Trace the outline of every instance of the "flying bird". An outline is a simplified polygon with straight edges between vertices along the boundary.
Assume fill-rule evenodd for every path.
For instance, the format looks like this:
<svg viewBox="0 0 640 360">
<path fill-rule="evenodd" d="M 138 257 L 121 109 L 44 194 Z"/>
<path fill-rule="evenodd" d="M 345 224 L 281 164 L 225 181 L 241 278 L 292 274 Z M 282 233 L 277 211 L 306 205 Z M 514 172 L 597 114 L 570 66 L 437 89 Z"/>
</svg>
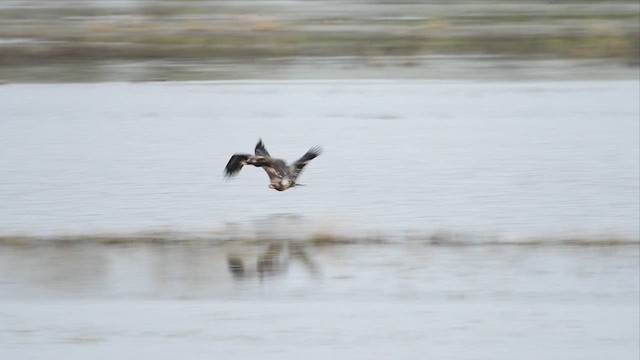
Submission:
<svg viewBox="0 0 640 360">
<path fill-rule="evenodd" d="M 304 185 L 296 183 L 301 172 L 308 162 L 320 155 L 322 151 L 320 147 L 316 146 L 307 151 L 300 159 L 296 160 L 293 164 L 289 165 L 283 160 L 271 157 L 260 138 L 255 148 L 255 155 L 237 153 L 232 156 L 225 168 L 225 177 L 231 177 L 237 175 L 244 165 L 251 165 L 263 168 L 269 177 L 270 181 L 269 188 L 279 191 L 283 191 L 295 186 L 299 186 Z"/>
</svg>

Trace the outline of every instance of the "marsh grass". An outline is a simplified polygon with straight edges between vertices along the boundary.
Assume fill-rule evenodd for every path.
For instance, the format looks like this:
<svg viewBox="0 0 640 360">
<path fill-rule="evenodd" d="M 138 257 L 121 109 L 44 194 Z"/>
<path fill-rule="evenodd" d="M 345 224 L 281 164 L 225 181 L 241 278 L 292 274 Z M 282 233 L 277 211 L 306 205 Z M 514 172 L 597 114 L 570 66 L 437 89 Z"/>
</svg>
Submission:
<svg viewBox="0 0 640 360">
<path fill-rule="evenodd" d="M 1 44 L 0 66 L 93 62 L 107 60 L 130 61 L 157 59 L 170 61 L 256 59 L 291 57 L 356 56 L 364 57 L 387 56 L 413 56 L 447 54 L 491 55 L 530 59 L 566 58 L 571 59 L 606 59 L 625 64 L 640 64 L 640 13 L 616 8 L 588 12 L 590 2 L 586 2 L 584 8 L 574 7 L 547 9 L 543 6 L 538 10 L 516 9 L 487 12 L 444 7 L 438 14 L 427 6 L 412 8 L 416 16 L 378 16 L 385 8 L 372 7 L 371 12 L 351 12 L 338 17 L 335 13 L 292 15 L 277 7 L 221 4 L 206 1 L 156 2 L 125 8 L 78 7 L 16 8 L 0 9 L 0 38 L 34 40 L 28 44 Z"/>
<path fill-rule="evenodd" d="M 383 234 L 370 234 L 362 236 L 346 233 L 337 233 L 330 229 L 325 230 L 321 229 L 306 236 L 292 234 L 288 237 L 274 238 L 267 236 L 251 236 L 231 237 L 223 232 L 197 233 L 166 231 L 153 231 L 128 233 L 41 236 L 23 235 L 0 235 L 0 246 L 13 247 L 94 245 L 124 247 L 129 246 L 147 245 L 196 246 L 221 246 L 229 244 L 249 245 L 253 246 L 286 242 L 322 247 L 329 246 L 362 244 L 367 245 L 403 244 L 445 247 L 510 246 L 560 247 L 595 247 L 628 246 L 637 248 L 640 244 L 640 239 L 607 233 L 591 235 L 574 234 L 541 236 L 522 238 L 505 238 L 490 234 L 478 234 L 458 233 L 450 231 L 435 231 L 402 236 L 387 236 Z"/>
</svg>

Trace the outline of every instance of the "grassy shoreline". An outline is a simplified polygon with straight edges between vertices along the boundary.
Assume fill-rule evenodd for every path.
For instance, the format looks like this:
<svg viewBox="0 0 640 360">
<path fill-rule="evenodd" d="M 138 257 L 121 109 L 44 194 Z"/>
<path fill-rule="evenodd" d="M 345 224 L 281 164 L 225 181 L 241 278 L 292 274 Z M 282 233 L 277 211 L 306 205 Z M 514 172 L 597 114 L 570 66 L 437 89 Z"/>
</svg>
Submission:
<svg viewBox="0 0 640 360">
<path fill-rule="evenodd" d="M 607 59 L 615 63 L 636 66 L 640 64 L 638 53 L 640 45 L 639 39 L 634 33 L 627 36 L 609 35 L 518 36 L 510 35 L 460 37 L 371 37 L 356 35 L 342 37 L 289 35 L 271 37 L 265 41 L 252 37 L 160 37 L 138 38 L 102 40 L 87 38 L 64 40 L 57 39 L 39 44 L 2 46 L 1 66 L 83 63 L 110 60 L 123 60 L 127 61 L 152 60 L 187 61 L 263 59 L 283 57 L 322 57 L 353 56 L 367 58 L 386 56 L 459 55 L 493 55 L 524 59 Z"/>
<path fill-rule="evenodd" d="M 0 67 L 25 69 L 61 65 L 98 66 L 105 61 L 131 63 L 149 61 L 159 61 L 185 65 L 200 62 L 224 62 L 228 64 L 266 61 L 277 59 L 355 57 L 366 67 L 383 57 L 466 56 L 488 56 L 524 60 L 601 60 L 617 66 L 638 68 L 640 64 L 640 11 L 636 3 L 627 1 L 605 2 L 591 1 L 550 3 L 534 1 L 515 5 L 492 0 L 478 5 L 461 2 L 426 4 L 409 2 L 395 5 L 383 2 L 343 4 L 343 8 L 327 1 L 311 1 L 308 9 L 301 4 L 280 5 L 268 1 L 262 4 L 221 1 L 152 1 L 130 6 L 63 6 L 65 2 L 35 1 L 32 7 L 0 7 Z M 405 66 L 421 66 L 409 61 Z"/>
<path fill-rule="evenodd" d="M 48 236 L 20 235 L 6 235 L 0 236 L 0 246 L 60 246 L 81 245 L 118 246 L 141 245 L 175 245 L 218 246 L 228 244 L 263 245 L 275 242 L 292 242 L 316 246 L 353 245 L 415 245 L 457 247 L 498 246 L 605 246 L 636 246 L 640 245 L 640 239 L 612 234 L 588 235 L 540 236 L 512 239 L 492 236 L 435 232 L 393 238 L 382 235 L 369 236 L 341 235 L 326 233 L 316 233 L 306 236 L 297 236 L 293 234 L 288 238 L 272 238 L 257 236 L 239 236 L 230 237 L 224 234 L 206 233 L 172 232 L 137 232 L 139 233 L 117 234 L 52 235 Z"/>
</svg>

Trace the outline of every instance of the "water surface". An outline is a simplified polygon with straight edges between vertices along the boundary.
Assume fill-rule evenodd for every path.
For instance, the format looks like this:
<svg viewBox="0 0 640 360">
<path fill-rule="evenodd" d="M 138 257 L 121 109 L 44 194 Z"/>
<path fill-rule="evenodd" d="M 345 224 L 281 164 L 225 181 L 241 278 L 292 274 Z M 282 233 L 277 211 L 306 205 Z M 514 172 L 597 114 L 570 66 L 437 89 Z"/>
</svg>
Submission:
<svg viewBox="0 0 640 360">
<path fill-rule="evenodd" d="M 312 359 L 364 359 L 377 358 L 414 359 L 421 356 L 463 359 L 567 359 L 638 358 L 639 319 L 638 246 L 426 246 L 422 244 L 313 246 L 296 242 L 250 245 L 234 242 L 222 246 L 198 243 L 163 245 L 152 244 L 98 245 L 84 243 L 31 246 L 3 246 L 0 256 L 0 357 L 48 357 L 71 359 L 151 358 L 156 359 L 230 357 L 244 359 L 298 359 L 301 353 Z M 244 267 L 242 272 L 231 271 L 231 261 Z"/>
<path fill-rule="evenodd" d="M 296 231 L 394 235 L 436 231 L 478 234 L 511 238 L 575 234 L 594 236 L 608 233 L 637 239 L 639 226 L 639 89 L 637 81 L 559 81 L 491 82 L 404 80 L 398 81 L 246 81 L 179 83 L 117 83 L 34 85 L 7 85 L 0 87 L 0 143 L 3 149 L 0 158 L 0 232 L 4 234 L 57 234 L 131 232 L 150 230 L 245 232 L 251 235 L 269 219 L 287 213 L 307 222 Z M 226 182 L 221 173 L 232 152 L 251 152 L 261 137 L 272 155 L 293 161 L 313 145 L 321 144 L 326 152 L 307 167 L 300 180 L 308 186 L 280 193 L 269 189 L 266 174 L 253 168 L 244 169 L 237 178 Z"/>
</svg>

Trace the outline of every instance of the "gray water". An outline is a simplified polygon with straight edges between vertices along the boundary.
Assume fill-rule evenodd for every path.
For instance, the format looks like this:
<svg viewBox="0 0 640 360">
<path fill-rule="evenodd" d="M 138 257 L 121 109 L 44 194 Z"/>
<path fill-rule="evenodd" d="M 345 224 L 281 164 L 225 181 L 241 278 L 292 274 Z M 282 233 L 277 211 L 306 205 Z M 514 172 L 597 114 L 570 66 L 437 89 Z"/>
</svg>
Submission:
<svg viewBox="0 0 640 360">
<path fill-rule="evenodd" d="M 153 230 L 202 231 L 223 234 L 253 234 L 264 221 L 285 213 L 303 224 L 287 231 L 400 235 L 438 231 L 510 238 L 577 235 L 591 236 L 614 235 L 636 239 L 639 235 L 639 87 L 637 81 L 568 81 L 486 82 L 452 81 L 247 81 L 176 83 L 131 83 L 7 85 L 0 87 L 0 233 L 36 235 L 131 232 Z M 261 137 L 272 155 L 293 161 L 312 146 L 320 144 L 326 152 L 309 164 L 299 181 L 307 185 L 281 193 L 268 188 L 268 178 L 260 169 L 246 168 L 234 179 L 225 182 L 222 171 L 232 152 L 251 152 Z"/>
<path fill-rule="evenodd" d="M 638 246 L 427 246 L 423 244 L 312 246 L 297 242 L 250 245 L 232 242 L 220 246 L 199 243 L 162 245 L 153 244 L 99 245 L 84 243 L 30 246 L 3 246 L 0 255 L 0 355 L 3 359 L 28 358 L 81 359 L 91 358 L 198 359 L 229 357 L 236 359 L 299 359 L 301 354 L 310 359 L 412 359 L 425 357 L 463 359 L 638 359 L 639 318 Z M 243 264 L 243 271 L 231 271 L 231 264 Z M 265 267 L 264 256 L 272 256 Z"/>
<path fill-rule="evenodd" d="M 111 359 L 115 358 L 182 359 L 226 358 L 243 359 L 353 359 L 424 357 L 462 359 L 637 359 L 639 330 L 639 87 L 636 81 L 487 82 L 483 81 L 244 81 L 193 83 L 123 83 L 0 86 L 0 235 L 4 235 L 0 253 L 0 358 Z M 326 152 L 310 163 L 300 180 L 307 185 L 280 193 L 268 188 L 268 178 L 260 169 L 246 168 L 234 180 L 224 181 L 222 171 L 232 152 L 251 152 L 261 136 L 272 154 L 293 161 L 313 145 L 321 144 Z M 199 234 L 230 241 L 135 242 L 125 235 L 140 231 Z M 399 242 L 335 244 L 307 240 L 301 235 L 318 234 L 339 236 L 373 235 Z M 100 243 L 81 236 L 72 241 L 23 241 L 10 235 L 39 235 L 109 234 Z M 580 240 L 574 236 L 599 239 L 622 238 L 632 241 L 616 243 L 518 241 L 538 237 Z M 421 234 L 468 234 L 472 243 L 425 242 Z M 511 245 L 475 242 L 486 237 L 513 240 Z"/>
</svg>

